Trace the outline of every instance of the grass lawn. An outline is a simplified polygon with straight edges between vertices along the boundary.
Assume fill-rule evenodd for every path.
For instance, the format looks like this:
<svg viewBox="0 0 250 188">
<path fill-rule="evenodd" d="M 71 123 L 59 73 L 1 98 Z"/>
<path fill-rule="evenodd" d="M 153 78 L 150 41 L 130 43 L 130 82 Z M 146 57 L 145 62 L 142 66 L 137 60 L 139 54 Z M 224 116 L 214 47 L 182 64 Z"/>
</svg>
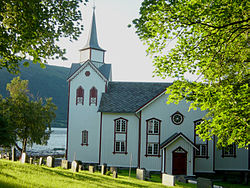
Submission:
<svg viewBox="0 0 250 188">
<path fill-rule="evenodd" d="M 134 187 L 166 187 L 161 184 L 161 180 L 159 175 L 152 175 L 152 182 L 137 180 L 135 177 L 135 173 L 133 172 L 131 177 L 128 177 L 128 171 L 124 171 L 118 172 L 118 178 L 116 179 L 112 178 L 112 176 L 103 176 L 100 172 L 90 173 L 87 171 L 82 171 L 78 173 L 73 173 L 69 170 L 64 170 L 59 167 L 55 168 L 49 168 L 45 166 L 39 166 L 27 164 L 22 164 L 19 162 L 15 162 L 4 160 L 0 160 L 0 187 L 34 187 L 38 188 L 43 187 L 55 187 L 66 188 L 70 187 L 74 188 L 79 187 Z M 185 184 L 177 183 L 177 188 L 185 187 L 196 187 L 195 185 L 189 184 Z"/>
<path fill-rule="evenodd" d="M 49 168 L 45 166 L 39 166 L 27 164 L 22 164 L 19 162 L 14 162 L 1 159 L 0 162 L 0 188 L 9 187 L 34 187 L 38 188 L 43 187 L 58 187 L 63 188 L 90 187 L 130 187 L 166 187 L 161 184 L 161 180 L 160 175 L 154 174 L 151 175 L 151 181 L 142 181 L 135 178 L 135 171 L 131 171 L 131 177 L 128 176 L 129 174 L 128 170 L 120 170 L 118 173 L 118 178 L 116 179 L 112 178 L 112 176 L 103 176 L 100 172 L 90 173 L 87 171 L 82 171 L 78 173 L 72 173 L 71 170 L 64 170 L 59 167 L 53 168 Z M 239 185 L 226 183 L 222 182 L 217 182 L 216 185 L 222 185 L 227 188 L 247 188 L 248 186 Z M 192 184 L 185 184 L 177 182 L 175 188 L 196 188 L 196 185 Z"/>
</svg>

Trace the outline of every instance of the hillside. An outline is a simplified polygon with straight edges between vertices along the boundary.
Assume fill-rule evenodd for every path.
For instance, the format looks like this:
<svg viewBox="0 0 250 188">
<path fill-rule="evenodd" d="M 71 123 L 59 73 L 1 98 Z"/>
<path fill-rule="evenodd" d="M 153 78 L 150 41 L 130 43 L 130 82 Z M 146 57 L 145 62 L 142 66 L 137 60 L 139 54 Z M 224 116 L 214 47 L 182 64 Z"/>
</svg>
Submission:
<svg viewBox="0 0 250 188">
<path fill-rule="evenodd" d="M 45 69 L 40 68 L 40 64 L 32 64 L 32 62 L 28 68 L 21 66 L 21 71 L 20 75 L 21 79 L 25 80 L 29 80 L 29 88 L 31 92 L 34 96 L 45 97 L 52 97 L 54 102 L 58 108 L 56 112 L 57 115 L 56 120 L 53 124 L 53 126 L 66 127 L 67 113 L 67 102 L 68 88 L 66 79 L 69 72 L 69 68 L 47 65 Z M 10 82 L 16 76 L 9 73 L 4 69 L 0 69 L 0 94 L 5 98 L 8 94 L 6 90 L 6 84 Z"/>
</svg>

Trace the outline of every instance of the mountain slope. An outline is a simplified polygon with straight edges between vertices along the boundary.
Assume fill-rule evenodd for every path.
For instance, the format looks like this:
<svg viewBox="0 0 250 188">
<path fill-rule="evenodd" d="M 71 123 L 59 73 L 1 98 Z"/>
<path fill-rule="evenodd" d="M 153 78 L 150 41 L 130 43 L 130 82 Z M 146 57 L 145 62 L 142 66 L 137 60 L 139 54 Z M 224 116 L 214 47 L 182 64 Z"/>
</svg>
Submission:
<svg viewBox="0 0 250 188">
<path fill-rule="evenodd" d="M 35 97 L 39 96 L 45 98 L 52 97 L 54 102 L 58 108 L 56 112 L 57 115 L 56 120 L 53 124 L 53 126 L 61 126 L 66 127 L 67 111 L 67 102 L 68 88 L 66 79 L 69 72 L 69 68 L 47 65 L 45 69 L 40 68 L 40 64 L 32 64 L 31 62 L 29 68 L 21 67 L 20 71 L 20 75 L 21 79 L 25 80 L 29 80 L 29 90 Z M 9 73 L 4 69 L 0 69 L 0 94 L 5 97 L 9 95 L 6 90 L 6 84 L 11 82 L 10 81 L 15 77 L 19 75 L 13 75 Z"/>
</svg>

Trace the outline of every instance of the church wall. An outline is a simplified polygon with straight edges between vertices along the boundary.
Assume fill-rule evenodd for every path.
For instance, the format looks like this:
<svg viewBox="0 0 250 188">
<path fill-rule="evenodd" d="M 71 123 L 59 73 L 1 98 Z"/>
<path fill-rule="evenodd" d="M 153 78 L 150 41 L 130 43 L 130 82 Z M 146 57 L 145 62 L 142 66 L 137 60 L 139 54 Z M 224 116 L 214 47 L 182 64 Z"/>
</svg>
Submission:
<svg viewBox="0 0 250 188">
<path fill-rule="evenodd" d="M 133 167 L 137 167 L 138 151 L 138 129 L 139 119 L 133 114 L 125 114 L 107 113 L 103 113 L 102 124 L 102 143 L 101 160 L 100 164 L 106 163 L 109 166 L 130 167 L 130 162 L 131 156 L 132 154 L 132 162 L 131 166 Z M 114 120 L 121 117 L 121 118 L 128 120 L 127 129 L 127 154 L 112 153 L 114 152 L 114 131 L 115 133 L 114 124 Z M 123 134 L 117 134 L 116 136 L 117 140 L 121 140 L 125 139 L 125 135 Z"/>
<path fill-rule="evenodd" d="M 92 49 L 91 52 L 91 60 L 94 61 L 100 62 L 104 62 L 104 58 L 103 60 L 104 56 L 104 52 L 99 50 Z"/>
<path fill-rule="evenodd" d="M 236 145 L 236 156 L 234 157 L 222 157 L 222 149 L 215 148 L 215 170 L 224 170 L 241 171 L 247 171 L 248 169 L 248 150 L 243 148 L 238 149 Z"/>
<path fill-rule="evenodd" d="M 141 147 L 142 148 L 141 155 L 141 167 L 152 170 L 161 170 L 161 162 L 160 158 L 156 157 L 145 156 L 146 154 L 146 129 L 147 125 L 146 120 L 152 118 L 156 118 L 161 120 L 160 143 L 164 142 L 167 139 L 175 133 L 181 132 L 193 142 L 194 140 L 194 121 L 202 118 L 206 113 L 199 110 L 193 111 L 188 112 L 189 105 L 186 102 L 182 101 L 177 105 L 175 104 L 166 104 L 167 99 L 167 95 L 164 94 L 157 99 L 142 110 L 142 125 L 141 138 L 142 142 Z M 184 116 L 184 120 L 182 124 L 178 125 L 173 124 L 171 120 L 171 115 L 175 113 L 177 110 Z"/>
<path fill-rule="evenodd" d="M 80 51 L 80 61 L 81 63 L 86 61 L 90 59 L 90 49 L 88 49 Z"/>
<path fill-rule="evenodd" d="M 105 91 L 105 83 L 95 71 L 88 65 L 75 77 L 75 78 L 71 80 L 70 85 L 70 92 L 69 115 L 68 143 L 68 160 L 73 161 L 75 156 L 77 160 L 94 163 L 98 163 L 99 157 L 99 136 L 100 132 L 99 128 L 100 124 L 100 113 L 97 112 L 101 97 L 101 93 Z M 76 105 L 76 89 L 81 85 L 84 90 L 84 105 L 80 104 Z M 97 98 L 97 106 L 93 104 L 90 107 L 89 102 L 89 97 L 90 89 L 94 86 L 98 91 Z M 88 130 L 88 145 L 81 145 L 82 141 L 82 131 Z M 87 71 L 91 72 L 89 76 L 86 76 L 85 73 Z"/>
</svg>

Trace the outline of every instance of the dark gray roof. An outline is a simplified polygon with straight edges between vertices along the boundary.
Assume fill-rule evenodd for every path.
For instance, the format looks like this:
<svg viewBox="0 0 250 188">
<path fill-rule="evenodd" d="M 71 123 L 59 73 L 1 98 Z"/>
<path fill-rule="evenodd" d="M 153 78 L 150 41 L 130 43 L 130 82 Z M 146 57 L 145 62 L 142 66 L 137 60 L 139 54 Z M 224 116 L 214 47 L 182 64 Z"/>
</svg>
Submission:
<svg viewBox="0 0 250 188">
<path fill-rule="evenodd" d="M 92 23 L 90 32 L 87 43 L 83 48 L 82 50 L 88 48 L 92 48 L 104 51 L 99 45 L 98 43 L 97 34 L 96 23 L 95 16 L 95 12 L 93 9 Z"/>
<path fill-rule="evenodd" d="M 152 83 L 140 82 L 109 82 L 108 89 L 106 93 L 103 93 L 98 111 L 102 112 L 125 113 L 133 113 L 146 104 L 155 97 L 165 91 L 167 87 L 168 87 L 173 83 L 158 83 L 150 82 Z"/>
<path fill-rule="evenodd" d="M 81 64 L 79 63 L 72 63 L 69 74 L 68 75 L 67 79 L 69 79 L 81 66 Z"/>
<path fill-rule="evenodd" d="M 99 66 L 99 70 L 108 81 L 111 73 L 111 64 L 103 64 L 100 68 Z"/>
<path fill-rule="evenodd" d="M 111 64 L 103 64 L 100 68 L 99 66 L 99 70 L 102 75 L 108 80 L 111 72 Z M 72 63 L 71 68 L 69 74 L 67 78 L 69 79 L 83 64 L 77 63 Z"/>
</svg>

